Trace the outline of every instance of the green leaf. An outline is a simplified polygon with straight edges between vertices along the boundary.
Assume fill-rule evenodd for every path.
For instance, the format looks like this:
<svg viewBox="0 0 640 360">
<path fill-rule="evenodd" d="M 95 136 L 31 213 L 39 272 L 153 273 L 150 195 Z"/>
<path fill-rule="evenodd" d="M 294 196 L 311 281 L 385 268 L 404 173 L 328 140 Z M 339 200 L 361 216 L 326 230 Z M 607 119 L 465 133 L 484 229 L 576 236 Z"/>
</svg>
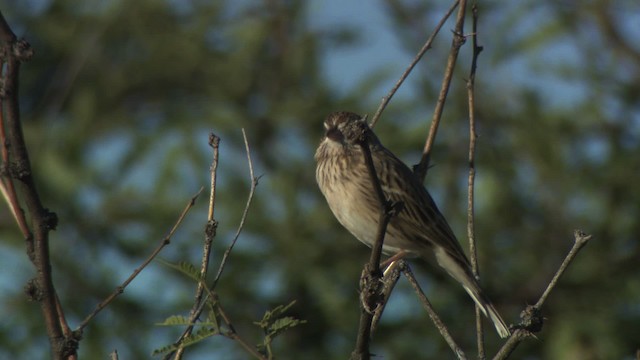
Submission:
<svg viewBox="0 0 640 360">
<path fill-rule="evenodd" d="M 158 259 L 161 263 L 187 276 L 193 280 L 200 282 L 201 280 L 200 270 L 190 263 L 182 261 L 177 263 L 172 263 L 162 259 Z"/>
<path fill-rule="evenodd" d="M 214 336 L 220 333 L 215 329 L 203 327 L 191 335 L 186 337 L 183 341 L 180 346 L 173 344 L 156 349 L 152 352 L 152 355 L 159 355 L 168 353 L 176 350 L 180 347 L 184 348 L 195 344 L 209 337 Z"/>
<path fill-rule="evenodd" d="M 188 317 L 183 316 L 179 315 L 172 315 L 164 320 L 164 321 L 160 323 L 156 323 L 155 325 L 160 326 L 187 326 L 192 325 L 194 324 L 190 322 Z"/>
</svg>

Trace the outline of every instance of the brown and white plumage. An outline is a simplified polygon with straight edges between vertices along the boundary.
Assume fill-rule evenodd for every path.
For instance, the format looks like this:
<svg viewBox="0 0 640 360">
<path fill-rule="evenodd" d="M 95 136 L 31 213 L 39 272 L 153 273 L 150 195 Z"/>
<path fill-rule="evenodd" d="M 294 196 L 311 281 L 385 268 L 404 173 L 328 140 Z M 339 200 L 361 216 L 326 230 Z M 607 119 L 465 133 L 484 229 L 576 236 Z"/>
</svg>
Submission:
<svg viewBox="0 0 640 360">
<path fill-rule="evenodd" d="M 399 159 L 382 145 L 374 133 L 367 127 L 366 133 L 376 171 L 384 194 L 389 200 L 403 203 L 400 212 L 389 221 L 382 250 L 386 254 L 391 255 L 404 251 L 410 256 L 428 258 L 435 256 L 438 264 L 463 286 L 485 315 L 491 319 L 501 337 L 507 337 L 510 333 L 504 322 L 473 276 L 470 263 L 451 229 L 430 195 L 411 170 Z M 327 117 L 324 123 L 325 135 L 314 156 L 317 162 L 316 177 L 320 189 L 337 220 L 360 241 L 369 246 L 375 241 L 379 216 L 379 204 L 363 157 L 363 153 L 355 137 L 354 124 L 364 121 L 361 116 L 350 112 L 334 112 Z"/>
</svg>

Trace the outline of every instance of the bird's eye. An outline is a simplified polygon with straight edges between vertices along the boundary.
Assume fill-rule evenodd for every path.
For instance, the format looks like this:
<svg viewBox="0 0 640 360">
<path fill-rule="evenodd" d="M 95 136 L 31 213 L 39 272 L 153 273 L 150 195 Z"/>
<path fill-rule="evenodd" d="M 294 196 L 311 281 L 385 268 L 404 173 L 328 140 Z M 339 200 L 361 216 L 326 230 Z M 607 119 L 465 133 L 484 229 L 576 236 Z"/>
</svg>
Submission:
<svg viewBox="0 0 640 360">
<path fill-rule="evenodd" d="M 329 129 L 328 129 L 326 133 L 326 137 L 334 141 L 341 142 L 343 138 L 343 136 L 342 134 L 337 128 L 333 127 Z"/>
</svg>

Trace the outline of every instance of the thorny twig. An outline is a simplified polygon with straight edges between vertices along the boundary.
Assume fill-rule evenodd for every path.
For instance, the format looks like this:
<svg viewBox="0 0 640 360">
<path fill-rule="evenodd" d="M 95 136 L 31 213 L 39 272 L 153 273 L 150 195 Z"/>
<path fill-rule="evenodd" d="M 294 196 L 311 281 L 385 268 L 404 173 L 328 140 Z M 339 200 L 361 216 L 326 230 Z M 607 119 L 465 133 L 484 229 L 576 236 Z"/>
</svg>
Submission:
<svg viewBox="0 0 640 360">
<path fill-rule="evenodd" d="M 125 288 L 136 278 L 139 274 L 162 250 L 166 246 L 170 244 L 171 238 L 182 222 L 191 208 L 194 206 L 196 200 L 203 190 L 202 187 L 190 200 L 185 207 L 176 222 L 165 237 L 161 241 L 155 249 L 141 265 L 133 271 L 131 275 L 120 285 L 110 295 L 97 305 L 93 312 L 88 315 L 81 323 L 74 332 L 81 334 L 83 330 L 94 317 L 117 297 L 123 293 Z"/>
<path fill-rule="evenodd" d="M 460 48 L 465 43 L 465 37 L 463 34 L 467 0 L 459 0 L 459 5 L 455 29 L 453 33 L 453 39 L 440 91 L 434 112 L 429 132 L 423 151 L 420 163 L 414 166 L 414 172 L 420 181 L 424 181 L 429 167 L 430 157 L 430 153 L 434 143 L 436 135 L 442 115 L 450 85 Z"/>
<path fill-rule="evenodd" d="M 77 347 L 77 339 L 67 332 L 68 326 L 58 299 L 52 277 L 52 268 L 49 247 L 49 233 L 57 227 L 57 215 L 44 207 L 37 191 L 27 148 L 23 134 L 19 104 L 19 74 L 21 63 L 29 60 L 34 55 L 31 47 L 25 40 L 18 40 L 0 11 L 0 106 L 2 134 L 1 132 L 3 164 L 1 171 L 2 181 L 2 191 L 25 239 L 27 254 L 36 269 L 36 275 L 26 286 L 28 296 L 40 304 L 53 359 L 75 358 Z M 18 193 L 22 202 L 26 206 L 31 222 L 31 229 L 27 223 L 25 213 L 21 208 Z"/>
<path fill-rule="evenodd" d="M 550 293 L 556 285 L 562 275 L 579 252 L 588 242 L 593 236 L 578 230 L 574 230 L 574 244 L 549 284 L 535 305 L 527 307 L 521 314 L 522 322 L 513 333 L 506 343 L 502 347 L 492 360 L 502 360 L 507 359 L 519 344 L 521 342 L 535 333 L 541 330 L 543 319 L 541 315 L 540 310 Z"/>
<path fill-rule="evenodd" d="M 255 192 L 257 186 L 260 178 L 255 176 L 253 166 L 249 144 L 244 128 L 242 130 L 243 137 L 248 160 L 251 183 L 249 195 L 238 228 L 234 237 L 224 254 L 220 265 L 216 275 L 210 288 L 211 292 L 214 290 L 221 276 L 229 256 L 238 239 L 241 232 L 244 226 Z"/>
<path fill-rule="evenodd" d="M 405 264 L 402 265 L 402 271 L 414 289 L 425 310 L 445 340 L 456 355 L 459 360 L 466 360 L 466 355 L 454 340 L 445 324 L 442 321 L 437 314 L 415 278 L 410 268 Z"/>
<path fill-rule="evenodd" d="M 190 317 L 189 322 L 193 324 L 199 317 L 202 311 L 198 311 L 203 300 L 203 296 L 206 285 L 206 276 L 209 266 L 209 261 L 213 239 L 215 238 L 217 227 L 217 222 L 214 218 L 217 172 L 219 156 L 219 150 L 220 138 L 213 133 L 209 133 L 209 145 L 213 151 L 213 158 L 210 170 L 210 185 L 209 208 L 203 246 L 200 274 L 201 281 L 199 281 L 196 289 L 193 307 L 190 312 Z M 176 345 L 180 344 L 185 339 L 192 334 L 194 325 L 189 325 L 183 332 L 176 342 Z M 184 353 L 185 348 L 181 347 L 176 351 L 174 359 L 181 359 Z M 167 354 L 167 358 L 171 356 L 171 354 Z"/>
<path fill-rule="evenodd" d="M 217 294 L 214 290 L 221 276 L 228 258 L 244 227 L 249 210 L 251 204 L 258 184 L 259 178 L 254 175 L 254 172 L 249 143 L 244 128 L 242 131 L 247 157 L 251 181 L 251 185 L 249 193 L 241 219 L 235 235 L 231 243 L 226 250 L 219 266 L 216 276 L 211 285 L 206 289 L 206 294 L 198 304 L 196 310 L 192 312 L 191 318 L 195 321 L 200 315 L 209 301 L 214 301 L 223 319 L 230 329 L 230 332 L 222 334 L 232 339 L 237 340 L 242 347 L 246 349 L 253 355 L 261 359 L 262 355 L 257 352 L 254 348 L 248 347 L 248 343 L 241 338 L 235 331 L 230 321 L 223 312 L 217 299 Z M 214 150 L 214 162 L 217 162 L 217 141 L 209 139 Z M 174 345 L 178 345 L 188 337 L 184 334 Z M 212 217 L 215 212 L 210 208 L 209 213 L 210 221 L 215 221 Z M 210 198 L 210 207 L 214 204 L 215 197 Z M 171 352 L 164 357 L 165 360 L 171 358 Z M 174 359 L 178 359 L 181 353 L 176 353 Z M 212 176 L 212 186 L 216 185 Z M 212 164 L 212 171 L 214 170 Z"/>
<path fill-rule="evenodd" d="M 483 48 L 478 45 L 477 37 L 478 7 L 475 0 L 472 6 L 472 44 L 473 52 L 470 73 L 467 83 L 468 106 L 469 120 L 469 153 L 468 196 L 467 231 L 469 242 L 470 260 L 474 276 L 479 280 L 480 273 L 477 258 L 477 254 L 475 234 L 474 213 L 474 197 L 476 169 L 475 161 L 476 141 L 477 140 L 475 110 L 475 80 L 478 57 Z M 478 356 L 479 359 L 485 359 L 484 334 L 482 323 L 482 313 L 479 307 L 475 305 L 476 321 L 476 329 Z"/>
<path fill-rule="evenodd" d="M 459 0 L 454 2 L 446 13 L 437 24 L 434 30 L 413 60 L 387 95 L 383 97 L 379 106 L 371 121 L 370 126 L 373 128 L 376 124 L 384 110 L 392 98 L 416 65 L 422 58 L 425 53 L 431 48 L 434 40 L 446 21 L 450 16 L 458 5 Z"/>
</svg>

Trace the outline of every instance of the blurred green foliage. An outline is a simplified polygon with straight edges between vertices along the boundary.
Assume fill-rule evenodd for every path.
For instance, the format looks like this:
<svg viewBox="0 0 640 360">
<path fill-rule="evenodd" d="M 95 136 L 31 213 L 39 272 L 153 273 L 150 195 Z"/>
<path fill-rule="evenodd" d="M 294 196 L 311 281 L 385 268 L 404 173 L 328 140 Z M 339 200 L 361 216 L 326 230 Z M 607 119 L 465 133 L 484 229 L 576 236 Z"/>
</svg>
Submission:
<svg viewBox="0 0 640 360">
<path fill-rule="evenodd" d="M 207 184 L 211 153 L 206 141 L 211 130 L 222 138 L 216 216 L 220 223 L 212 261 L 215 269 L 236 229 L 250 185 L 240 128 L 246 128 L 258 174 L 263 174 L 246 226 L 219 285 L 219 297 L 241 335 L 258 345 L 263 334 L 254 324 L 267 310 L 296 301 L 287 313 L 306 322 L 280 336 L 272 345 L 275 354 L 282 359 L 345 359 L 354 346 L 358 314 L 357 282 L 368 251 L 336 223 L 315 185 L 313 155 L 326 113 L 343 108 L 372 115 L 381 95 L 376 91 L 400 75 L 378 69 L 365 79 L 353 79 L 354 91 L 347 93 L 328 80 L 323 58 L 361 45 L 364 35 L 349 23 L 321 28 L 309 26 L 316 6 L 303 1 L 107 1 L 30 1 L 0 5 L 13 30 L 31 43 L 37 55 L 22 67 L 20 96 L 25 132 L 36 179 L 46 206 L 59 214 L 60 226 L 51 239 L 55 283 L 66 314 L 73 328 L 139 264 L 170 228 L 192 194 Z M 480 59 L 476 88 L 478 127 L 476 228 L 483 281 L 507 322 L 516 323 L 521 309 L 535 302 L 571 245 L 574 227 L 595 235 L 593 240 L 575 261 L 543 309 L 547 321 L 538 341 L 528 341 L 515 352 L 514 359 L 631 359 L 640 338 L 640 277 L 638 273 L 640 221 L 640 56 L 637 2 L 596 0 L 586 3 L 520 0 L 480 2 Z M 153 326 L 173 314 L 188 314 L 195 286 L 168 268 L 153 264 L 87 328 L 80 346 L 80 358 L 104 358 L 115 348 L 123 359 L 149 358 L 152 349 L 171 343 L 180 330 Z M 34 273 L 8 210 L 0 211 L 1 304 L 0 358 L 48 359 L 48 343 L 38 304 L 27 303 L 21 288 Z M 427 183 L 464 245 L 465 241 L 468 126 L 465 83 L 470 63 L 469 43 L 463 47 L 438 138 Z M 409 163 L 417 162 L 442 76 L 452 25 L 450 21 L 407 85 L 410 91 L 394 99 L 376 129 L 382 141 Z M 375 337 L 373 352 L 390 359 L 452 358 L 405 282 L 400 282 Z M 416 267 L 429 297 L 470 355 L 474 352 L 473 304 L 452 280 L 440 273 Z M 408 55 L 415 53 L 444 11 L 446 4 L 397 0 L 382 2 L 389 26 Z M 203 195 L 162 256 L 170 261 L 199 262 L 207 209 Z M 229 339 L 213 338 L 189 350 L 190 358 L 249 358 Z M 500 344 L 488 327 L 489 354 Z"/>
</svg>

